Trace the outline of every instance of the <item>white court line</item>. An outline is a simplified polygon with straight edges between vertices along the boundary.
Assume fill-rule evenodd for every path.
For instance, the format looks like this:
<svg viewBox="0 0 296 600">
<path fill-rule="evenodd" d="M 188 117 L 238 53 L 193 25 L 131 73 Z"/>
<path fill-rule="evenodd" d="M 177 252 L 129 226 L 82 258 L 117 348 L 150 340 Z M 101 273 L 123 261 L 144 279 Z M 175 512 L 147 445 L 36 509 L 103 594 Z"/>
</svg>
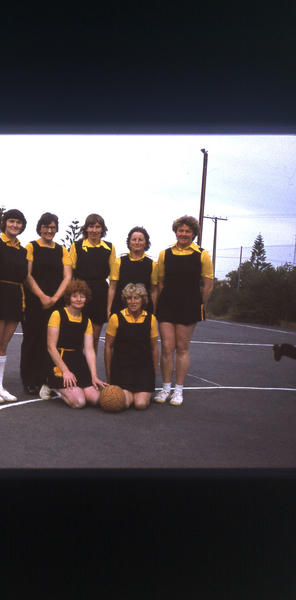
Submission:
<svg viewBox="0 0 296 600">
<path fill-rule="evenodd" d="M 217 320 L 212 319 L 208 319 L 210 323 L 211 322 L 214 322 L 228 325 L 238 327 L 243 327 L 257 329 L 264 331 L 276 332 L 290 334 L 295 336 L 296 332 L 294 331 L 290 331 L 280 330 L 268 328 L 261 326 L 256 326 L 244 324 L 241 324 L 233 322 L 228 322 Z"/>
<path fill-rule="evenodd" d="M 226 386 L 222 386 L 219 385 L 215 386 L 193 387 L 183 387 L 183 390 L 249 390 L 272 391 L 291 391 L 296 392 L 296 388 L 292 388 L 260 387 L 252 387 Z M 162 390 L 162 386 L 161 388 L 154 388 L 157 390 Z"/>
<path fill-rule="evenodd" d="M 253 343 L 244 343 L 228 342 L 208 341 L 201 341 L 191 340 L 191 343 L 196 344 L 204 344 L 223 345 L 227 345 L 246 346 L 258 346 L 269 347 L 273 347 L 273 344 Z"/>
<path fill-rule="evenodd" d="M 296 388 L 279 388 L 251 387 L 226 386 L 215 385 L 217 386 L 205 386 L 195 387 L 187 386 L 182 389 L 187 390 L 197 390 L 195 391 L 204 390 L 234 390 L 238 391 L 238 390 L 242 391 L 246 390 L 253 391 L 251 390 L 258 391 L 289 391 L 296 392 Z M 45 400 L 39 398 L 37 399 L 32 399 L 18 402 L 3 404 L 5 405 L 0 406 L 0 410 L 8 408 L 12 408 L 18 406 L 31 403 L 40 402 L 44 402 Z M 161 390 L 163 387 L 156 387 L 155 391 Z M 171 388 L 174 389 L 174 387 Z"/>
<path fill-rule="evenodd" d="M 258 346 L 273 347 L 273 344 L 269 344 L 249 343 L 244 343 L 226 342 L 206 341 L 199 341 L 191 340 L 191 343 L 196 344 L 204 344 L 223 345 L 227 345 L 248 346 Z M 98 339 L 105 341 L 105 337 L 101 337 Z M 21 333 L 16 333 L 13 335 L 24 335 Z M 158 342 L 161 342 L 160 338 L 159 340 L 158 338 Z M 285 333 L 287 332 L 282 332 Z"/>
<path fill-rule="evenodd" d="M 195 375 L 191 373 L 187 373 L 187 375 L 191 377 L 204 382 L 209 383 L 213 385 L 221 387 L 220 386 L 220 384 L 216 382 L 205 379 L 201 377 Z"/>
<path fill-rule="evenodd" d="M 25 404 L 38 402 L 43 401 L 41 402 L 46 401 L 40 398 L 36 398 L 38 399 L 33 399 L 22 401 L 10 403 L 5 404 L 0 406 L 0 410 L 7 408 L 9 408 L 22 405 Z"/>
</svg>

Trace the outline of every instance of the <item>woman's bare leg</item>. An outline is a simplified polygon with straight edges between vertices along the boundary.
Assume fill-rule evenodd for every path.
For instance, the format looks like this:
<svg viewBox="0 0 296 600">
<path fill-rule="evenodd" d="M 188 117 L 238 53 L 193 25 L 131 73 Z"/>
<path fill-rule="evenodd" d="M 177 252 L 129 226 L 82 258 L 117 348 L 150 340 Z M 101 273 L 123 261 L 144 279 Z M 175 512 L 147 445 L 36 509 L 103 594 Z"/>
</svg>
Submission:
<svg viewBox="0 0 296 600">
<path fill-rule="evenodd" d="M 11 321 L 0 320 L 0 356 L 5 356 L 6 354 L 7 347 L 17 327 L 18 323 L 19 322 Z"/>
<path fill-rule="evenodd" d="M 180 385 L 184 384 L 185 377 L 189 369 L 190 363 L 190 343 L 196 324 L 192 324 L 187 326 L 178 324 L 176 326 L 176 384 Z"/>
<path fill-rule="evenodd" d="M 151 398 L 151 393 L 149 392 L 137 392 L 139 393 L 134 393 L 134 405 L 136 409 L 145 409 L 149 406 Z"/>
<path fill-rule="evenodd" d="M 69 407 L 74 408 L 83 408 L 86 404 L 86 400 L 85 395 L 83 389 L 76 386 L 75 387 L 69 388 L 61 388 L 57 391 L 60 393 L 62 398 Z"/>
<path fill-rule="evenodd" d="M 161 349 L 160 364 L 163 382 L 163 383 L 167 383 L 172 381 L 172 377 L 174 366 L 174 354 L 176 347 L 176 327 L 174 324 L 166 322 L 159 322 L 159 328 L 161 340 Z"/>
<path fill-rule="evenodd" d="M 101 332 L 102 326 L 102 324 L 99 324 L 93 323 L 93 332 L 94 348 L 97 355 L 98 351 L 99 337 Z"/>
<path fill-rule="evenodd" d="M 95 406 L 96 405 L 97 405 L 99 401 L 100 391 L 95 389 L 94 386 L 88 386 L 90 387 L 83 388 L 83 390 L 86 400 L 86 402 L 91 404 Z"/>
<path fill-rule="evenodd" d="M 125 389 L 123 390 L 125 395 L 126 401 L 126 408 L 128 408 L 132 405 L 133 401 L 134 401 L 132 392 L 131 392 L 128 390 Z"/>
</svg>

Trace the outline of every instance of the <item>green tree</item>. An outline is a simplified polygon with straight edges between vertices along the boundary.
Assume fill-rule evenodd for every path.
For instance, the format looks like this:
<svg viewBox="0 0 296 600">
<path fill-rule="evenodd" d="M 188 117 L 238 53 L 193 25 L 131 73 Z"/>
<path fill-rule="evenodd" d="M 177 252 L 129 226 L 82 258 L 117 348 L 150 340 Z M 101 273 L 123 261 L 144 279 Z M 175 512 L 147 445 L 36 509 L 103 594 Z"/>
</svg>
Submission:
<svg viewBox="0 0 296 600">
<path fill-rule="evenodd" d="M 0 209 L 0 223 L 1 223 L 3 215 L 6 210 L 7 209 L 3 206 L 1 206 Z"/>
<path fill-rule="evenodd" d="M 63 246 L 69 250 L 73 242 L 74 242 L 79 238 L 81 231 L 80 233 L 81 228 L 79 224 L 79 221 L 74 219 L 70 224 L 66 230 L 66 232 L 65 239 L 61 239 Z"/>
<path fill-rule="evenodd" d="M 262 270 L 270 266 L 270 263 L 266 263 L 266 254 L 264 246 L 264 240 L 260 232 L 254 242 L 251 253 L 250 262 L 253 269 L 258 270 Z"/>
</svg>

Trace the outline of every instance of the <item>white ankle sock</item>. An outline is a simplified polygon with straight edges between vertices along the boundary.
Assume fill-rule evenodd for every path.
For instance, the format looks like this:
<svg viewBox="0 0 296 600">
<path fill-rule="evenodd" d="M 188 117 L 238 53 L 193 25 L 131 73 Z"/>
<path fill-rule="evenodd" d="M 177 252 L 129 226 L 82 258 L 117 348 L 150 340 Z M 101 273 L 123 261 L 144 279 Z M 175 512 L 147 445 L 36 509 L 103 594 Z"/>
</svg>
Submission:
<svg viewBox="0 0 296 600">
<path fill-rule="evenodd" d="M 182 396 L 183 394 L 183 385 L 180 385 L 176 384 L 175 387 L 175 392 L 177 392 L 181 393 Z"/>
<path fill-rule="evenodd" d="M 3 388 L 3 380 L 5 367 L 6 359 L 7 359 L 6 355 L 4 356 L 0 356 L 0 388 Z"/>
<path fill-rule="evenodd" d="M 171 382 L 167 383 L 163 383 L 163 390 L 167 392 L 170 392 L 171 388 Z"/>
</svg>

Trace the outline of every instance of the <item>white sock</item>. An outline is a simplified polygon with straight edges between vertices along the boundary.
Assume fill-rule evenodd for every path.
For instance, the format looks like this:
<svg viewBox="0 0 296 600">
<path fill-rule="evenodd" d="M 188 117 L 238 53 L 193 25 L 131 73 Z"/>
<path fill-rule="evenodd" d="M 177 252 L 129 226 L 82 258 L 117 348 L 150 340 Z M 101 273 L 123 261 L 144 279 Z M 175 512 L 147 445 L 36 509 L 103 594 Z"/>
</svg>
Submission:
<svg viewBox="0 0 296 600">
<path fill-rule="evenodd" d="M 183 385 L 180 385 L 176 384 L 175 387 L 175 392 L 179 392 L 182 396 L 183 394 Z"/>
<path fill-rule="evenodd" d="M 170 392 L 171 388 L 171 382 L 167 382 L 169 383 L 163 383 L 163 390 L 167 392 Z"/>
<path fill-rule="evenodd" d="M 0 388 L 3 388 L 3 380 L 5 367 L 6 359 L 7 359 L 6 355 L 4 356 L 0 356 Z"/>
</svg>

